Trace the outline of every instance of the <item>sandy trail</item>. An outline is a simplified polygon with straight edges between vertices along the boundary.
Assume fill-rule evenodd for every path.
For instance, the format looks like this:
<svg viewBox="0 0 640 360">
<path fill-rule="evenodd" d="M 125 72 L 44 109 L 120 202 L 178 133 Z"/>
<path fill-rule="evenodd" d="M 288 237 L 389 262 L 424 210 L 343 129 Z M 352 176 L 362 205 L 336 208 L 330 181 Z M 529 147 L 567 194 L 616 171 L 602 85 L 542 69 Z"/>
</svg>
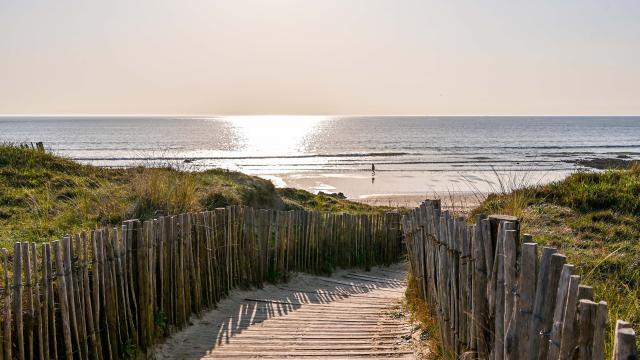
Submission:
<svg viewBox="0 0 640 360">
<path fill-rule="evenodd" d="M 154 355 L 156 359 L 186 359 L 317 358 L 321 359 L 364 358 L 414 359 L 411 340 L 412 327 L 402 309 L 402 301 L 405 289 L 405 272 L 403 263 L 389 267 L 377 267 L 368 272 L 340 270 L 331 277 L 296 274 L 286 283 L 275 285 L 266 285 L 263 289 L 248 291 L 235 291 L 218 305 L 217 309 L 205 313 L 202 317 L 192 319 L 193 325 L 173 335 L 163 344 L 157 347 Z"/>
</svg>

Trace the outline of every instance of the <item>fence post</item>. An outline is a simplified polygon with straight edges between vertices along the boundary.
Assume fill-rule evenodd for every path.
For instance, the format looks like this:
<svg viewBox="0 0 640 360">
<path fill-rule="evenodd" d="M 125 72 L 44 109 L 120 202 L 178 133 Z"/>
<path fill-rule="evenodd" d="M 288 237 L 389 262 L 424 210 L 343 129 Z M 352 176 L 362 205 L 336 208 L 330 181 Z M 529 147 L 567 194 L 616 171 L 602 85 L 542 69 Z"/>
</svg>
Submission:
<svg viewBox="0 0 640 360">
<path fill-rule="evenodd" d="M 517 261 L 517 230 L 505 230 L 503 249 L 504 257 L 504 293 L 505 305 L 503 321 L 504 334 L 503 341 L 503 351 L 505 359 L 511 359 L 515 353 L 515 348 L 511 347 L 507 339 L 514 339 L 510 332 L 515 333 L 515 327 L 510 329 L 511 322 L 515 317 L 516 311 L 515 307 L 516 303 L 516 297 Z"/>
<path fill-rule="evenodd" d="M 485 248 L 484 243 L 491 240 L 484 238 L 481 224 L 484 219 L 484 215 L 478 215 L 476 218 L 476 224 L 473 232 L 472 245 L 474 261 L 473 292 L 473 309 L 474 337 L 476 342 L 477 356 L 481 359 L 488 357 L 490 336 L 487 331 L 487 326 L 489 321 L 488 306 L 486 295 L 487 281 L 487 273 Z"/>
<path fill-rule="evenodd" d="M 12 299 L 11 294 L 11 285 L 9 279 L 9 273 L 6 249 L 2 248 L 1 250 L 3 266 L 4 290 L 4 298 L 3 321 L 3 329 L 1 329 L 3 336 L 3 350 L 5 359 L 11 359 L 12 355 L 11 326 L 12 322 L 11 309 L 11 303 Z"/>
<path fill-rule="evenodd" d="M 619 319 L 616 323 L 613 353 L 612 360 L 635 360 L 639 358 L 636 346 L 636 334 L 630 323 L 620 320 Z"/>
<path fill-rule="evenodd" d="M 71 337 L 70 319 L 66 294 L 66 280 L 64 274 L 63 258 L 60 246 L 60 241 L 57 240 L 53 242 L 53 249 L 56 262 L 57 271 L 58 289 L 60 305 L 60 311 L 62 319 L 62 326 L 66 357 L 69 359 L 73 359 L 73 349 Z M 23 347 L 25 345 L 20 340 L 19 345 Z"/>
<path fill-rule="evenodd" d="M 557 359 L 560 353 L 561 339 L 561 333 L 563 325 L 563 317 L 567 304 L 569 284 L 573 269 L 573 265 L 565 264 L 562 270 L 558 287 L 551 331 L 549 343 L 548 358 L 551 359 Z"/>
<path fill-rule="evenodd" d="M 583 300 L 585 299 L 579 301 L 578 310 L 578 320 L 579 334 L 578 343 L 579 359 L 596 359 L 594 356 L 593 347 L 595 340 L 594 336 L 596 331 L 598 304 L 590 300 Z"/>
<path fill-rule="evenodd" d="M 581 278 L 577 275 L 572 275 L 570 278 L 567 294 L 567 298 L 563 315 L 559 357 L 562 359 L 567 359 L 571 358 L 576 344 L 576 329 L 578 294 L 578 290 Z"/>
<path fill-rule="evenodd" d="M 490 215 L 488 218 L 489 222 L 490 238 L 491 247 L 494 251 L 488 255 L 493 258 L 490 280 L 488 286 L 489 309 L 493 317 L 493 346 L 492 357 L 496 360 L 501 360 L 504 358 L 505 322 L 505 316 L 511 309 L 507 311 L 506 306 L 512 305 L 511 298 L 507 301 L 505 297 L 505 235 L 508 230 L 514 230 L 514 243 L 518 240 L 519 223 L 516 217 L 505 215 Z"/>
<path fill-rule="evenodd" d="M 518 296 L 515 301 L 514 318 L 510 325 L 508 332 L 508 336 L 505 340 L 505 346 L 513 348 L 509 353 L 510 358 L 517 359 L 524 359 L 530 354 L 529 343 L 530 336 L 529 329 L 531 325 L 533 307 L 535 298 L 537 273 L 538 266 L 537 261 L 537 244 L 530 242 L 531 238 L 528 234 L 523 237 L 526 242 L 522 245 L 521 255 L 520 274 L 518 281 Z M 515 333 L 510 330 L 515 328 Z"/>
</svg>

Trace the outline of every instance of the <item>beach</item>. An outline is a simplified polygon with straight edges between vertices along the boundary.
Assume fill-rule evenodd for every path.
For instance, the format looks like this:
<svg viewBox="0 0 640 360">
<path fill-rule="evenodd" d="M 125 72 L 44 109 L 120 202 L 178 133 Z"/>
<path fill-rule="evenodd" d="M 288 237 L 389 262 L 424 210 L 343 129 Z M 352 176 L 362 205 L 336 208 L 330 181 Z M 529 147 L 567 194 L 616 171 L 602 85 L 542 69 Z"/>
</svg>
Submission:
<svg viewBox="0 0 640 360">
<path fill-rule="evenodd" d="M 378 171 L 374 174 L 364 171 L 357 173 L 324 173 L 282 174 L 263 176 L 278 186 L 300 188 L 315 193 L 342 193 L 347 199 L 371 205 L 375 205 L 413 208 L 426 199 L 441 199 L 444 208 L 466 211 L 476 206 L 490 193 L 498 193 L 507 192 L 517 188 L 547 183 L 559 180 L 569 175 L 571 171 L 557 171 L 553 172 L 537 171 L 505 172 L 483 171 L 454 172 L 436 171 L 408 171 L 395 173 Z"/>
</svg>

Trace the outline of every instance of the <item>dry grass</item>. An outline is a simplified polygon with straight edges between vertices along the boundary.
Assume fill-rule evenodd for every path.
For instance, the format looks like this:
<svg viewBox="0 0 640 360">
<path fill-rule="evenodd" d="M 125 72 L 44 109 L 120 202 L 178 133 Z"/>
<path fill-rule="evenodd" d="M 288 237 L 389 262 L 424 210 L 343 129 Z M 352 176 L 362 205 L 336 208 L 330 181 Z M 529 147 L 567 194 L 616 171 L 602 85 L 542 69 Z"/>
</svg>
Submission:
<svg viewBox="0 0 640 360">
<path fill-rule="evenodd" d="M 135 213 L 139 214 L 143 217 L 149 217 L 157 215 L 177 214 L 195 210 L 200 210 L 198 189 L 193 173 L 184 173 L 171 169 L 152 169 L 137 171 L 131 182 L 132 190 L 135 195 L 137 200 Z"/>
<path fill-rule="evenodd" d="M 444 358 L 444 350 L 443 350 L 439 327 L 434 311 L 422 298 L 418 291 L 417 279 L 408 271 L 407 278 L 407 289 L 405 295 L 405 305 L 411 317 L 411 321 L 419 325 L 420 342 L 421 348 L 426 350 L 421 358 L 428 359 L 440 359 Z"/>
<path fill-rule="evenodd" d="M 486 192 L 482 192 L 475 183 L 469 179 L 466 180 L 467 186 L 471 191 L 479 204 L 489 213 L 495 213 L 500 212 L 521 218 L 524 214 L 524 210 L 531 201 L 533 194 L 532 189 L 540 186 L 539 182 L 533 182 L 530 171 L 514 171 L 500 172 L 492 168 L 491 176 L 487 178 L 483 179 L 485 184 L 489 190 Z"/>
</svg>

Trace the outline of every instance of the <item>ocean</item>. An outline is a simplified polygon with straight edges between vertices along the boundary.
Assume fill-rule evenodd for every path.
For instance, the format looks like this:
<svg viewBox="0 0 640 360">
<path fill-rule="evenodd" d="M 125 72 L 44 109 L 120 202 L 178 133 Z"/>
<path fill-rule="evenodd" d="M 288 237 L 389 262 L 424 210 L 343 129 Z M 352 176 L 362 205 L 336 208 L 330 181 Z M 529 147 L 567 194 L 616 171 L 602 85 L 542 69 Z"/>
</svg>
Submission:
<svg viewBox="0 0 640 360">
<path fill-rule="evenodd" d="M 135 166 L 174 166 L 195 171 L 218 167 L 271 179 L 276 186 L 292 186 L 312 191 L 341 192 L 352 198 L 382 197 L 393 195 L 418 195 L 456 191 L 491 191 L 498 187 L 502 176 L 514 184 L 547 182 L 559 179 L 580 168 L 573 163 L 578 159 L 593 157 L 619 157 L 640 158 L 640 117 L 454 117 L 390 116 L 216 116 L 209 117 L 150 116 L 76 117 L 0 117 L 0 141 L 17 143 L 42 141 L 53 152 L 84 163 L 112 167 Z"/>
</svg>

